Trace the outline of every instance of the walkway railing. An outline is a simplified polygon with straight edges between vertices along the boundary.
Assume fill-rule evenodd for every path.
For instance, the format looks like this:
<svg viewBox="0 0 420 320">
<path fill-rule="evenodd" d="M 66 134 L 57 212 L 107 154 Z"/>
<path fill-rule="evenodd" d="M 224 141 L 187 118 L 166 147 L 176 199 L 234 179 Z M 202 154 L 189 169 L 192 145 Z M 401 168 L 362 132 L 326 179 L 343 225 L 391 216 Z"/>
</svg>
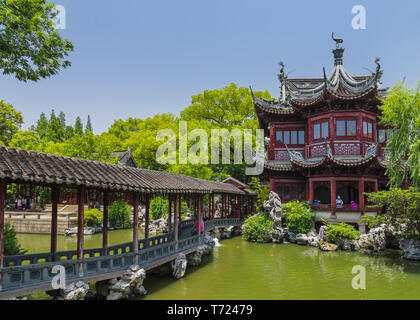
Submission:
<svg viewBox="0 0 420 320">
<path fill-rule="evenodd" d="M 51 253 L 42 253 L 13 256 L 5 256 L 4 261 L 4 267 L 1 271 L 3 277 L 2 286 L 0 290 L 0 298 L 2 292 L 17 291 L 33 287 L 51 286 L 51 281 L 56 274 L 52 272 L 53 267 L 57 265 L 64 266 L 66 273 L 66 281 L 81 280 L 99 275 L 105 275 L 126 270 L 129 266 L 135 263 L 136 253 L 132 251 L 133 243 L 129 242 L 108 247 L 108 255 L 104 254 L 104 248 L 90 249 L 84 249 L 84 259 L 77 259 L 77 250 L 56 252 L 57 260 L 53 262 Z M 177 241 L 173 241 L 173 232 L 139 240 L 138 263 L 143 268 L 159 262 L 165 263 L 167 259 L 176 254 L 190 250 L 199 246 L 203 240 L 204 234 L 181 238 Z M 217 219 L 205 221 L 205 232 L 217 226 L 237 226 L 243 222 L 239 219 Z M 179 228 L 193 228 L 194 221 L 189 220 L 180 222 Z M 79 274 L 82 269 L 83 273 Z"/>
</svg>

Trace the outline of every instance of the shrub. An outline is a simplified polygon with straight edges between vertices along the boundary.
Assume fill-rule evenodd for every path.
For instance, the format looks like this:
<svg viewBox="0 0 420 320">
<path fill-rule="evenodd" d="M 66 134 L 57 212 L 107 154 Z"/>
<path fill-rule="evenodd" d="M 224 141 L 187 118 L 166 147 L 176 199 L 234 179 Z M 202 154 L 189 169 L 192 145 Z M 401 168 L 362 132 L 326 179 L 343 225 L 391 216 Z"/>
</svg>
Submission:
<svg viewBox="0 0 420 320">
<path fill-rule="evenodd" d="M 403 190 L 398 188 L 392 188 L 388 191 L 381 191 L 373 193 L 365 193 L 367 196 L 367 201 L 373 203 L 374 206 L 383 207 L 384 215 L 388 220 L 388 222 L 394 227 L 396 231 L 402 231 L 402 238 L 415 238 L 420 239 L 420 188 L 411 187 L 407 190 Z"/>
<path fill-rule="evenodd" d="M 336 242 L 341 239 L 347 239 L 354 240 L 359 238 L 360 236 L 360 232 L 356 230 L 353 226 L 342 222 L 336 225 L 334 225 L 328 224 L 324 219 L 323 221 L 324 223 L 327 227 L 327 237 L 328 241 L 335 242 Z"/>
<path fill-rule="evenodd" d="M 103 213 L 99 210 L 94 208 L 92 209 L 86 210 L 84 214 L 84 218 L 85 226 L 94 227 L 100 227 L 102 222 L 103 222 Z"/>
<path fill-rule="evenodd" d="M 164 215 L 168 213 L 169 202 L 168 199 L 165 199 L 159 196 L 153 198 L 150 202 L 150 206 L 151 218 L 155 220 L 155 219 L 159 219 L 163 217 Z"/>
<path fill-rule="evenodd" d="M 109 209 L 109 222 L 110 226 L 114 228 L 118 227 L 123 228 L 129 228 L 131 225 L 130 218 L 131 210 L 130 206 L 123 201 L 122 200 L 118 200 L 113 202 L 113 203 Z"/>
<path fill-rule="evenodd" d="M 286 204 L 282 206 L 282 212 L 285 216 L 285 224 L 293 233 L 300 234 L 304 234 L 310 231 L 313 226 L 313 222 L 315 215 L 311 208 L 307 203 L 296 201 L 291 201 Z"/>
<path fill-rule="evenodd" d="M 5 256 L 12 255 L 16 255 L 25 254 L 27 251 L 22 248 L 18 242 L 16 235 L 16 231 L 14 229 L 9 223 L 5 223 L 4 234 L 4 254 Z"/>
<path fill-rule="evenodd" d="M 369 216 L 365 215 L 361 217 L 361 222 L 365 224 L 370 228 L 374 228 L 378 227 L 382 224 L 384 224 L 388 223 L 389 219 L 385 216 L 381 215 L 373 216 Z"/>
<path fill-rule="evenodd" d="M 271 221 L 267 214 L 256 215 L 251 217 L 244 223 L 242 231 L 242 235 L 243 239 L 248 241 L 261 243 L 265 242 L 269 242 L 271 239 L 271 233 L 273 230 Z"/>
</svg>

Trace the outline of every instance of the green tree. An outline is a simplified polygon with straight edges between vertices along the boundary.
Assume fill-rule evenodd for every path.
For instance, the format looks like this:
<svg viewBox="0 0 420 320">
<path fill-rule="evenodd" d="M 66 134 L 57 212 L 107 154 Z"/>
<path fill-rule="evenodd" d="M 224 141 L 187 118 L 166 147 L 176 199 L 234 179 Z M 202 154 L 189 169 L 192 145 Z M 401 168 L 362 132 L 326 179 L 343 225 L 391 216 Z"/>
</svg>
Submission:
<svg viewBox="0 0 420 320">
<path fill-rule="evenodd" d="M 48 123 L 47 137 L 46 138 L 52 141 L 56 142 L 60 142 L 64 141 L 66 135 L 65 130 L 65 119 L 64 122 L 64 127 L 63 124 L 63 120 L 61 117 L 57 117 L 55 114 L 54 108 L 51 112 L 50 117 Z"/>
<path fill-rule="evenodd" d="M 150 206 L 151 216 L 153 220 L 159 219 L 163 217 L 164 215 L 168 213 L 169 202 L 167 198 L 164 198 L 160 196 L 155 196 L 150 202 Z"/>
<path fill-rule="evenodd" d="M 76 134 L 83 135 L 83 125 L 81 120 L 79 116 L 76 119 L 74 129 L 74 133 Z"/>
<path fill-rule="evenodd" d="M 120 120 L 115 120 L 114 122 L 108 130 L 108 133 L 112 134 L 121 140 L 125 140 L 129 137 L 129 133 L 134 132 L 139 132 L 140 130 L 141 125 L 143 122 L 143 120 L 131 117 L 126 120 L 118 119 Z"/>
<path fill-rule="evenodd" d="M 36 132 L 30 131 L 17 131 L 19 132 L 15 133 L 10 143 L 11 148 L 12 147 L 19 148 L 26 150 L 42 151 L 41 139 L 37 134 Z"/>
<path fill-rule="evenodd" d="M 392 88 L 380 107 L 382 114 L 380 118 L 380 123 L 394 129 L 391 139 L 387 142 L 386 151 L 388 155 L 389 163 L 387 171 L 391 185 L 396 186 L 400 186 L 409 178 L 413 186 L 420 186 L 420 82 L 416 89 L 408 89 L 401 82 Z M 405 158 L 408 166 L 404 166 Z"/>
<path fill-rule="evenodd" d="M 129 205 L 123 201 L 122 200 L 118 200 L 113 202 L 113 203 L 109 209 L 109 222 L 111 227 L 128 228 L 131 226 L 130 218 L 131 210 Z"/>
<path fill-rule="evenodd" d="M 18 242 L 17 237 L 16 231 L 14 229 L 9 223 L 5 223 L 4 234 L 4 254 L 5 256 L 12 255 L 20 255 L 26 253 L 27 251 L 22 248 Z"/>
<path fill-rule="evenodd" d="M 23 122 L 23 118 L 20 112 L 15 110 L 12 105 L 7 103 L 0 99 L 0 141 L 7 145 L 10 141 L 15 133 L 19 130 L 21 125 Z"/>
<path fill-rule="evenodd" d="M 188 132 L 196 128 L 205 129 L 209 137 L 212 129 L 225 129 L 231 131 L 235 129 L 242 133 L 244 129 L 249 129 L 254 130 L 258 128 L 258 121 L 255 113 L 253 100 L 250 90 L 244 87 L 238 87 L 234 82 L 229 85 L 220 89 L 206 90 L 202 93 L 192 96 L 192 104 L 182 111 L 180 120 L 188 121 Z M 245 175 L 246 164 L 237 165 L 233 163 L 234 150 L 233 145 L 234 140 L 232 138 L 229 146 L 231 157 L 231 164 L 213 164 L 209 165 L 213 172 L 226 176 L 232 176 L 243 181 L 247 179 Z M 257 96 L 272 99 L 268 91 L 263 92 L 260 91 L 253 93 Z M 219 153 L 221 162 L 221 152 L 222 144 L 221 143 Z"/>
<path fill-rule="evenodd" d="M 91 132 L 93 132 L 93 130 L 91 122 L 90 115 L 88 115 L 88 118 L 87 123 L 85 129 L 86 133 Z"/>
<path fill-rule="evenodd" d="M 397 231 L 402 231 L 403 237 L 408 238 L 414 237 L 415 238 L 420 238 L 420 188 L 411 187 L 409 190 L 403 190 L 399 188 L 392 188 L 388 191 L 381 191 L 373 193 L 366 193 L 367 197 L 367 201 L 371 202 L 376 207 L 382 207 L 384 212 L 385 221 L 394 226 Z"/>
<path fill-rule="evenodd" d="M 2 69 L 4 74 L 13 74 L 18 80 L 27 82 L 27 80 L 36 81 L 40 79 L 49 77 L 58 73 L 59 69 L 68 67 L 72 64 L 66 58 L 70 52 L 74 50 L 73 44 L 69 40 L 63 39 L 55 29 L 53 21 L 56 13 L 53 9 L 54 4 L 45 0 L 0 0 L 0 69 Z"/>
<path fill-rule="evenodd" d="M 282 206 L 282 212 L 285 216 L 285 223 L 287 227 L 293 232 L 297 234 L 304 234 L 308 232 L 312 229 L 313 223 L 315 217 L 315 213 L 312 210 L 309 204 L 303 202 L 295 201 L 291 201 L 286 204 Z"/>
<path fill-rule="evenodd" d="M 216 125 L 220 128 L 224 128 L 231 129 L 237 127 L 244 127 L 250 129 L 254 129 L 258 128 L 258 124 L 251 94 L 248 88 L 242 87 L 238 87 L 235 83 L 231 83 L 230 85 L 220 89 L 206 90 L 202 93 L 192 96 L 192 104 L 181 112 L 181 118 L 185 120 L 203 120 Z M 270 99 L 271 97 L 267 90 L 264 92 L 257 92 L 254 94 Z"/>
<path fill-rule="evenodd" d="M 38 134 L 41 139 L 45 139 L 47 137 L 48 127 L 48 119 L 43 111 L 40 115 L 40 117 L 36 124 L 35 128 L 33 130 Z"/>
</svg>

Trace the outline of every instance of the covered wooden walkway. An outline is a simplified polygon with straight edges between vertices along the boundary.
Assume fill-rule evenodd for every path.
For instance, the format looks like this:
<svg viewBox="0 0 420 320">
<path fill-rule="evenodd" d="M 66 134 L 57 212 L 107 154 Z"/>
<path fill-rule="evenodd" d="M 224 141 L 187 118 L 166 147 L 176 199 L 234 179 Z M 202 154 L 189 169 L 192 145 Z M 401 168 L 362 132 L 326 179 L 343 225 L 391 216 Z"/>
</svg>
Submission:
<svg viewBox="0 0 420 320">
<path fill-rule="evenodd" d="M 223 224 L 239 225 L 245 214 L 252 197 L 235 187 L 226 183 L 204 180 L 183 175 L 73 158 L 0 146 L 0 297 L 14 293 L 26 294 L 42 290 L 51 285 L 52 267 L 57 264 L 64 265 L 70 279 L 83 279 L 88 282 L 111 278 L 132 264 L 137 264 L 146 268 L 152 268 L 156 263 L 160 264 L 172 260 L 174 255 L 196 249 L 203 237 L 199 227 L 195 236 L 179 238 L 181 229 L 192 228 L 195 221 L 201 221 L 204 215 L 204 196 L 208 195 L 208 213 L 206 219 L 206 229 L 212 228 L 216 224 Z M 4 257 L 4 222 L 7 185 L 13 183 L 32 187 L 39 186 L 51 188 L 52 217 L 51 222 L 51 249 L 49 253 L 8 257 Z M 77 247 L 75 251 L 65 252 L 57 252 L 57 208 L 60 192 L 65 189 L 77 189 L 78 215 Z M 123 194 L 133 207 L 133 242 L 108 247 L 108 208 L 112 194 Z M 83 245 L 84 223 L 84 208 L 86 201 L 86 192 L 93 190 L 101 194 L 103 213 L 103 248 L 85 250 Z M 155 195 L 167 195 L 169 200 L 168 221 L 168 233 L 153 238 L 149 238 L 149 209 L 150 199 Z M 194 205 L 194 220 L 181 221 L 181 202 L 183 198 Z M 145 239 L 138 239 L 138 212 L 140 203 L 145 206 Z M 215 219 L 215 194 L 222 197 L 222 219 Z M 233 201 L 235 205 L 235 212 L 230 208 Z"/>
</svg>

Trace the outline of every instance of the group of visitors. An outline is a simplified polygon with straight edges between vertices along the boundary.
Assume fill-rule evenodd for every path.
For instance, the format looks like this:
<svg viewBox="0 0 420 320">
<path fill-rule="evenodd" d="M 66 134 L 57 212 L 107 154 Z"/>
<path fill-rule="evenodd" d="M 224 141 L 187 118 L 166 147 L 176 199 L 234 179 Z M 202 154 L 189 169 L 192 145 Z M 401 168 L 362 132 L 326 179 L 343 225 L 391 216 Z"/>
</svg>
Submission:
<svg viewBox="0 0 420 320">
<path fill-rule="evenodd" d="M 96 209 L 100 211 L 101 211 L 101 206 L 99 202 L 100 201 L 95 201 L 97 202 L 90 202 L 88 206 L 89 209 Z"/>
<path fill-rule="evenodd" d="M 15 199 L 15 209 L 18 211 L 23 211 L 32 209 L 33 205 L 33 201 L 34 200 L 25 198 L 26 197 L 17 196 Z"/>
<path fill-rule="evenodd" d="M 341 195 L 338 195 L 336 201 L 336 208 L 338 209 L 342 209 L 344 207 L 344 203 L 340 196 Z M 358 209 L 358 205 L 353 199 L 352 201 L 351 199 L 350 204 L 352 210 L 356 210 Z M 319 200 L 314 200 L 314 206 L 321 204 L 321 201 Z"/>
<path fill-rule="evenodd" d="M 343 208 L 343 204 L 344 204 L 342 199 L 341 199 L 340 195 L 338 195 L 336 201 L 336 208 Z M 356 210 L 358 209 L 358 205 L 353 199 L 352 201 L 351 199 L 350 204 L 352 210 Z"/>
</svg>

